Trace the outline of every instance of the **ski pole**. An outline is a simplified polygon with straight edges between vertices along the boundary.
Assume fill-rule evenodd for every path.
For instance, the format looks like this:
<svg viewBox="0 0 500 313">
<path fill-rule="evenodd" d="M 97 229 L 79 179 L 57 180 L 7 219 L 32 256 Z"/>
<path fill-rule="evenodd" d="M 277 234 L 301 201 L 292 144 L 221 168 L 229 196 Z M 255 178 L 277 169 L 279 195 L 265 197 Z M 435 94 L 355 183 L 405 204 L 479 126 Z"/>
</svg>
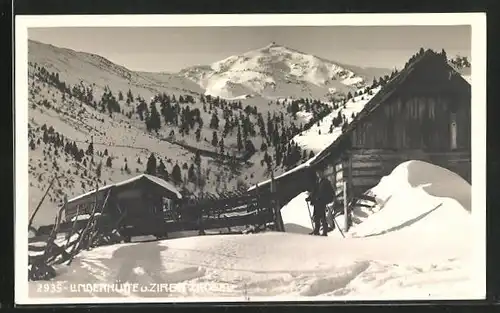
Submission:
<svg viewBox="0 0 500 313">
<path fill-rule="evenodd" d="M 343 232 L 339 226 L 334 216 L 333 220 L 337 228 L 343 237 L 344 239 L 345 237 L 345 236 Z"/>
<path fill-rule="evenodd" d="M 312 215 L 310 209 L 309 204 L 306 200 L 306 203 L 308 210 L 311 222 L 312 228 L 313 231 L 314 229 L 314 224 Z"/>
</svg>

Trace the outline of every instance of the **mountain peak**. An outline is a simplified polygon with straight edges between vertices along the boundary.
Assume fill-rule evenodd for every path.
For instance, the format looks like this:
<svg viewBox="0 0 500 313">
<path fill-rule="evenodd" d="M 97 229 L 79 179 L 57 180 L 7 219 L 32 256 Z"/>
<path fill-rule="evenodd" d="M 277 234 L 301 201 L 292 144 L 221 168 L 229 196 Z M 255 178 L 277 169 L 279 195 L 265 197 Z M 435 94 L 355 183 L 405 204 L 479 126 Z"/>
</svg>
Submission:
<svg viewBox="0 0 500 313">
<path fill-rule="evenodd" d="M 321 99 L 329 97 L 333 94 L 347 93 L 356 90 L 375 77 L 379 77 L 384 75 L 374 75 L 368 74 L 369 70 L 358 69 L 354 71 L 348 66 L 340 65 L 333 61 L 328 60 L 287 47 L 271 40 L 267 45 L 241 54 L 228 57 L 203 68 L 199 67 L 189 68 L 182 71 L 182 75 L 198 84 L 205 89 L 207 94 L 224 98 L 231 99 L 248 95 L 259 95 L 270 98 L 290 96 L 297 97 L 309 97 Z M 390 71 L 384 71 L 385 74 Z"/>
<path fill-rule="evenodd" d="M 272 41 L 272 42 L 265 46 L 265 48 L 280 47 L 282 46 L 278 44 L 274 41 Z"/>
</svg>

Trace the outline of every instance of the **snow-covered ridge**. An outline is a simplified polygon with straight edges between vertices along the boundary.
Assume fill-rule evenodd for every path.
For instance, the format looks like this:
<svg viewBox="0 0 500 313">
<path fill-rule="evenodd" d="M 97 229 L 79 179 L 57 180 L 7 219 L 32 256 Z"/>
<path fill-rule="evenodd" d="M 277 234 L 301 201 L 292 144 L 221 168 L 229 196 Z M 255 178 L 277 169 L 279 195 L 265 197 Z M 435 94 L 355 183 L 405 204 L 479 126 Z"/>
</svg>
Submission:
<svg viewBox="0 0 500 313">
<path fill-rule="evenodd" d="M 342 92 L 351 91 L 370 83 L 373 78 L 391 72 L 387 70 L 371 71 L 357 67 L 355 71 L 344 65 L 273 43 L 262 48 L 254 50 L 238 55 L 232 56 L 209 65 L 191 67 L 180 71 L 181 75 L 195 82 L 205 89 L 206 94 L 228 98 L 232 98 L 248 94 L 257 94 L 269 97 L 279 97 L 295 95 L 296 97 L 309 96 L 316 98 L 326 97 L 331 91 Z"/>
<path fill-rule="evenodd" d="M 130 89 L 135 94 L 140 94 L 146 99 L 156 94 L 163 92 L 170 94 L 180 95 L 185 94 L 199 94 L 204 92 L 200 86 L 185 78 L 175 74 L 161 73 L 136 72 L 116 64 L 101 56 L 94 54 L 84 52 L 80 52 L 35 41 L 29 40 L 28 45 L 28 59 L 30 63 L 45 67 L 50 72 L 57 72 L 60 76 L 61 80 L 71 85 L 78 85 L 82 83 L 88 86 L 93 86 L 98 96 L 104 89 L 106 85 L 114 92 L 120 91 L 125 92 Z"/>
</svg>

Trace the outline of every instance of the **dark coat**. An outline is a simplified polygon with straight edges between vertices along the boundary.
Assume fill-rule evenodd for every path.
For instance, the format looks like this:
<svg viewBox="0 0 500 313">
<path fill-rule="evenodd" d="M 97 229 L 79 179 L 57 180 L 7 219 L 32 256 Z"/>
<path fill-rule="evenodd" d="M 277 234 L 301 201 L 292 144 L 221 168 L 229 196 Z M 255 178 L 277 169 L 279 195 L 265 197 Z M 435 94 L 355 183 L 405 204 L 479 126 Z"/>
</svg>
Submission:
<svg viewBox="0 0 500 313">
<path fill-rule="evenodd" d="M 306 200 L 311 202 L 315 206 L 325 206 L 333 200 L 333 188 L 330 182 L 327 178 L 322 178 L 314 187 L 310 195 Z"/>
</svg>

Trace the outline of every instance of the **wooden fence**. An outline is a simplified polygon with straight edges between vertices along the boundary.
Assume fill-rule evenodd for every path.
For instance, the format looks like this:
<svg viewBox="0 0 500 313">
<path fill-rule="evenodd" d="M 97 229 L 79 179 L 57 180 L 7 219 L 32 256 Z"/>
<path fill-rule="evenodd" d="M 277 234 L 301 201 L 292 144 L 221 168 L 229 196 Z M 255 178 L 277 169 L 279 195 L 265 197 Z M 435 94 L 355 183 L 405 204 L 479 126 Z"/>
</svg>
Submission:
<svg viewBox="0 0 500 313">
<path fill-rule="evenodd" d="M 131 237 L 152 235 L 158 238 L 168 238 L 169 233 L 184 231 L 198 231 L 201 236 L 209 229 L 226 229 L 230 231 L 235 227 L 246 227 L 253 232 L 258 232 L 268 228 L 280 231 L 284 230 L 277 200 L 277 193 L 273 192 L 256 193 L 240 192 L 228 193 L 217 195 L 207 195 L 190 201 L 178 207 L 176 212 L 168 211 L 161 211 L 143 216 L 129 217 L 124 214 L 118 217 L 111 217 L 106 210 L 111 190 L 101 190 L 107 192 L 104 197 L 98 197 L 100 189 L 96 188 L 92 209 L 81 219 L 83 212 L 77 212 L 77 216 L 73 219 L 63 221 L 62 216 L 66 208 L 66 203 L 59 210 L 54 224 L 41 226 L 37 230 L 30 225 L 37 210 L 30 219 L 29 229 L 34 233 L 34 237 L 30 238 L 28 249 L 31 254 L 29 261 L 31 268 L 29 274 L 31 279 L 49 279 L 52 272 L 51 264 L 63 262 L 70 262 L 81 249 L 89 249 L 96 246 L 124 241 L 129 242 Z M 67 239 L 65 243 L 57 240 L 61 234 Z M 47 190 L 46 195 L 51 187 L 52 181 Z M 39 207 L 44 200 L 45 196 L 40 201 Z"/>
</svg>

